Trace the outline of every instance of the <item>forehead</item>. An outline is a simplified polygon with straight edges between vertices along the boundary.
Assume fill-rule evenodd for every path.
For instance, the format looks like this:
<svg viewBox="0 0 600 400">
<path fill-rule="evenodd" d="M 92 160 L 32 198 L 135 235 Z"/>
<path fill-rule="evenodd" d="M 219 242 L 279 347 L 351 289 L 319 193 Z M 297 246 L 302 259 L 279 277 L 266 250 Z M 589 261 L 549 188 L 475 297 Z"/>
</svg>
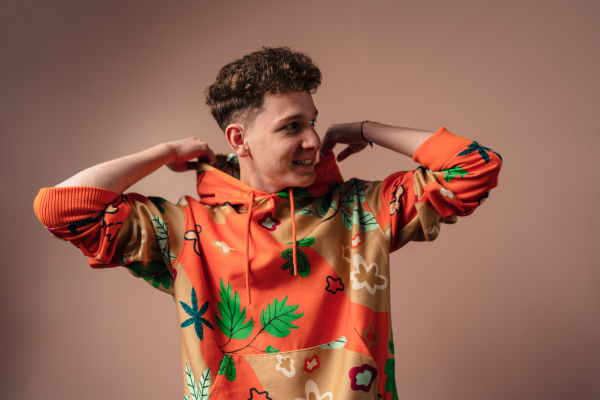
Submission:
<svg viewBox="0 0 600 400">
<path fill-rule="evenodd" d="M 265 94 L 263 100 L 263 111 L 257 118 L 257 123 L 260 118 L 263 123 L 276 123 L 281 120 L 295 115 L 312 118 L 317 110 L 314 104 L 312 96 L 309 92 L 295 92 L 290 94 L 268 93 Z"/>
</svg>

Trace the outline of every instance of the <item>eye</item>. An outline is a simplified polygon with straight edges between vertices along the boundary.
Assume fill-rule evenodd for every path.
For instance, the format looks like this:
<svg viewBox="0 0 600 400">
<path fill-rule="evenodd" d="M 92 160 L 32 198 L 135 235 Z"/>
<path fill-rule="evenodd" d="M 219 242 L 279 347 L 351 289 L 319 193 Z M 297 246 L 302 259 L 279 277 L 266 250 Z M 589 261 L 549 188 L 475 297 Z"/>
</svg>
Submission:
<svg viewBox="0 0 600 400">
<path fill-rule="evenodd" d="M 289 124 L 284 127 L 285 130 L 297 130 L 298 128 L 298 123 L 294 122 Z"/>
<path fill-rule="evenodd" d="M 313 127 L 317 124 L 317 120 L 315 119 L 314 119 L 310 121 L 311 126 L 313 126 Z"/>
</svg>

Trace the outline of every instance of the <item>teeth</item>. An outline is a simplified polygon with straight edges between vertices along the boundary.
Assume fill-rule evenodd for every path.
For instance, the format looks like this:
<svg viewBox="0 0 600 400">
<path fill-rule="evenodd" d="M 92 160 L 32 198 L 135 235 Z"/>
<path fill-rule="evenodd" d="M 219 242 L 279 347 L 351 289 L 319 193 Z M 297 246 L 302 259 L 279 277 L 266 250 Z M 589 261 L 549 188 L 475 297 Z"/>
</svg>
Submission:
<svg viewBox="0 0 600 400">
<path fill-rule="evenodd" d="M 294 161 L 292 162 L 296 164 L 307 165 L 312 164 L 312 160 L 304 160 L 302 161 Z"/>
</svg>

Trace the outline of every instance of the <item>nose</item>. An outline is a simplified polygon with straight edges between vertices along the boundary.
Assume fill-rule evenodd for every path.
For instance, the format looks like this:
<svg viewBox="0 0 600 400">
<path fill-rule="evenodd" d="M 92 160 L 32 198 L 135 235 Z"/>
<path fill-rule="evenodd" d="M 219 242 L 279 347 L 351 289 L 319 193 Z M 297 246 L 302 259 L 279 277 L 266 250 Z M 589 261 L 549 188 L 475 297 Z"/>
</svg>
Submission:
<svg viewBox="0 0 600 400">
<path fill-rule="evenodd" d="M 309 126 L 305 131 L 304 138 L 303 137 L 302 147 L 306 149 L 313 149 L 317 152 L 321 146 L 321 141 L 319 136 L 313 126 Z"/>
</svg>

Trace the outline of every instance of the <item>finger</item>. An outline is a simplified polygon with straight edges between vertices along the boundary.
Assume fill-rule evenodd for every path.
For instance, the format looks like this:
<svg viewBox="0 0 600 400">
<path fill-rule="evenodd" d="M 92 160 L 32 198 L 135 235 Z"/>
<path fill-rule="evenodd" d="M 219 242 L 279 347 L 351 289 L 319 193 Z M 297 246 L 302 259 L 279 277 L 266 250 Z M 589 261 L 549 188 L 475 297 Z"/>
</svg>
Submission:
<svg viewBox="0 0 600 400">
<path fill-rule="evenodd" d="M 207 155 L 209 163 L 211 166 L 216 167 L 217 165 L 217 158 L 214 152 L 210 149 L 208 149 L 208 153 Z"/>
<path fill-rule="evenodd" d="M 347 158 L 349 156 L 355 153 L 354 152 L 350 147 L 348 147 L 339 153 L 337 157 L 337 161 L 340 162 Z"/>
<path fill-rule="evenodd" d="M 183 172 L 191 170 L 197 170 L 197 169 L 201 163 L 194 161 L 178 161 L 180 162 L 170 163 L 165 165 L 170 169 L 175 172 Z"/>
<path fill-rule="evenodd" d="M 212 165 L 213 162 L 215 162 L 211 159 L 209 154 L 201 154 L 197 156 L 198 163 L 202 164 L 203 163 Z"/>
<path fill-rule="evenodd" d="M 198 153 L 197 158 L 200 163 L 205 163 L 210 165 L 214 167 L 216 167 L 217 163 L 217 158 L 214 152 L 205 144 L 203 144 L 201 151 Z"/>
<path fill-rule="evenodd" d="M 197 170 L 199 163 L 194 161 L 188 161 L 186 164 L 186 171 L 189 170 Z"/>
<path fill-rule="evenodd" d="M 320 151 L 323 156 L 327 155 L 329 151 L 333 149 L 336 145 L 336 141 L 333 139 L 331 134 L 327 133 L 326 133 L 321 143 L 321 147 Z"/>
<path fill-rule="evenodd" d="M 182 162 L 175 162 L 167 164 L 166 165 L 167 167 L 173 171 L 178 172 L 182 172 L 187 170 L 188 169 L 186 160 Z"/>
</svg>

